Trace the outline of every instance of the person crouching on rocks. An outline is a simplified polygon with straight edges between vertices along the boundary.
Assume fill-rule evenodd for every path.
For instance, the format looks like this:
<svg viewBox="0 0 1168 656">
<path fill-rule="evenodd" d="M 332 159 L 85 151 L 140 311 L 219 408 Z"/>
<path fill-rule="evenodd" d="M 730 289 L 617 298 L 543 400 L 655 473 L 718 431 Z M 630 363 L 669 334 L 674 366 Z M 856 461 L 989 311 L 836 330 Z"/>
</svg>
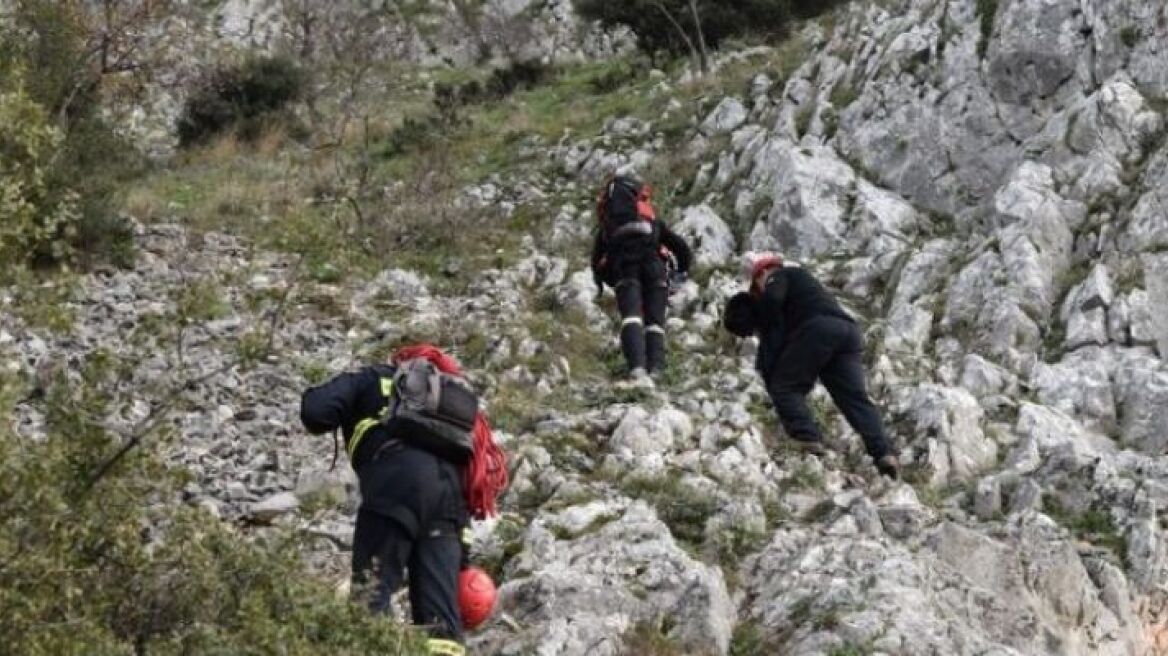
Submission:
<svg viewBox="0 0 1168 656">
<path fill-rule="evenodd" d="M 380 615 L 388 612 L 392 595 L 402 585 L 403 571 L 408 569 L 413 622 L 429 630 L 428 653 L 449 656 L 465 655 L 459 600 L 460 571 L 467 565 L 464 536 L 469 517 L 482 518 L 496 514 L 496 499 L 508 483 L 505 456 L 496 444 L 476 396 L 461 375 L 458 363 L 434 346 L 420 345 L 397 350 L 389 362 L 338 375 L 324 384 L 308 389 L 302 397 L 301 420 L 310 433 L 319 434 L 342 429 L 346 451 L 359 480 L 361 496 L 353 540 L 352 565 L 352 595 Z"/>
<path fill-rule="evenodd" d="M 802 450 L 820 455 L 825 453 L 820 432 L 805 400 L 818 379 L 823 384 L 851 427 L 862 437 L 867 451 L 881 474 L 896 480 L 901 472 L 898 457 L 886 434 L 880 414 L 867 393 L 862 358 L 862 337 L 856 322 L 812 274 L 800 267 L 785 264 L 779 255 L 768 255 L 757 260 L 751 268 L 749 290 L 732 296 L 725 309 L 723 322 L 728 331 L 741 338 L 757 335 L 759 339 L 756 367 L 763 379 L 786 435 Z"/>
</svg>

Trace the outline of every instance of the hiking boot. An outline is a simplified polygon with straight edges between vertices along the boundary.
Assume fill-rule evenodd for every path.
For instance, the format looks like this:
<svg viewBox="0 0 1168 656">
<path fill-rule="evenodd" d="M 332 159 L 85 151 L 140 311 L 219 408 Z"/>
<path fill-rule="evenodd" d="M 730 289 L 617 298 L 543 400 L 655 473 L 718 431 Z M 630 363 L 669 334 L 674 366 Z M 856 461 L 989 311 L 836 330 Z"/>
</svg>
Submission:
<svg viewBox="0 0 1168 656">
<path fill-rule="evenodd" d="M 648 372 L 643 367 L 636 367 L 629 372 L 626 380 L 616 383 L 621 387 L 642 390 L 649 390 L 655 388 L 655 382 Z"/>
<path fill-rule="evenodd" d="M 787 441 L 798 451 L 818 456 L 822 456 L 826 455 L 827 451 L 821 440 L 815 439 L 791 438 Z"/>
<path fill-rule="evenodd" d="M 888 454 L 876 460 L 875 465 L 878 471 L 883 475 L 893 480 L 899 480 L 900 474 L 900 466 L 899 461 L 896 455 Z"/>
</svg>

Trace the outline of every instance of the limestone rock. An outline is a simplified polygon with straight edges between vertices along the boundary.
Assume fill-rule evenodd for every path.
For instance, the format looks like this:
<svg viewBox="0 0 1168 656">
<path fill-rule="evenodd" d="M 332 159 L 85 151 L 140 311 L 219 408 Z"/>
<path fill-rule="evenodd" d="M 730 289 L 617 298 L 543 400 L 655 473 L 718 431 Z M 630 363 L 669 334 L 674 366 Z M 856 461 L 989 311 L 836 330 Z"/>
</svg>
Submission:
<svg viewBox="0 0 1168 656">
<path fill-rule="evenodd" d="M 250 506 L 248 513 L 249 517 L 255 521 L 263 523 L 271 522 L 278 517 L 292 513 L 298 509 L 300 501 L 295 494 L 288 492 L 282 492 Z"/>
<path fill-rule="evenodd" d="M 623 654 L 623 638 L 635 625 L 659 623 L 668 618 L 668 635 L 683 649 L 723 654 L 728 650 L 735 613 L 720 572 L 691 558 L 673 541 L 668 529 L 644 503 L 618 500 L 612 508 L 624 507 L 621 516 L 607 520 L 590 520 L 591 531 L 569 540 L 561 539 L 538 519 L 529 532 L 522 551 L 500 591 L 499 610 L 515 618 L 517 629 L 494 625 L 473 639 L 471 647 L 486 653 Z M 569 520 L 547 518 L 562 523 Z"/>
<path fill-rule="evenodd" d="M 711 207 L 705 204 L 687 208 L 682 211 L 681 219 L 672 226 L 677 233 L 688 241 L 689 245 L 695 252 L 697 263 L 704 266 L 726 264 L 735 255 L 735 238 L 730 229 Z"/>
<path fill-rule="evenodd" d="M 702 123 L 701 127 L 702 133 L 709 136 L 733 132 L 747 120 L 748 112 L 739 99 L 726 96 Z"/>
<path fill-rule="evenodd" d="M 998 445 L 983 433 L 981 425 L 984 413 L 974 397 L 963 389 L 924 384 L 916 390 L 909 400 L 906 412 L 912 419 L 916 434 L 923 440 L 924 460 L 931 472 L 931 480 L 935 485 L 970 478 L 997 462 Z"/>
</svg>

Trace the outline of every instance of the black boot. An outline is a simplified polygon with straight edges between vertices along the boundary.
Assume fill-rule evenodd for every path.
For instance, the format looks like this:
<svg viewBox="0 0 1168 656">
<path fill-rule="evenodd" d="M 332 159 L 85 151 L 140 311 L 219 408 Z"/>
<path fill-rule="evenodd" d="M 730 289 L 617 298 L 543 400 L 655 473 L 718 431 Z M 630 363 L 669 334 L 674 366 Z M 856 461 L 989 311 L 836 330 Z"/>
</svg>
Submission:
<svg viewBox="0 0 1168 656">
<path fill-rule="evenodd" d="M 646 354 L 646 362 L 647 368 L 650 374 L 660 373 L 665 368 L 665 334 L 663 330 L 660 326 L 649 326 L 646 330 L 645 334 Z"/>
<path fill-rule="evenodd" d="M 644 372 L 646 365 L 646 346 L 643 326 L 639 318 L 624 319 L 620 335 L 622 351 L 630 372 L 640 369 Z"/>
</svg>

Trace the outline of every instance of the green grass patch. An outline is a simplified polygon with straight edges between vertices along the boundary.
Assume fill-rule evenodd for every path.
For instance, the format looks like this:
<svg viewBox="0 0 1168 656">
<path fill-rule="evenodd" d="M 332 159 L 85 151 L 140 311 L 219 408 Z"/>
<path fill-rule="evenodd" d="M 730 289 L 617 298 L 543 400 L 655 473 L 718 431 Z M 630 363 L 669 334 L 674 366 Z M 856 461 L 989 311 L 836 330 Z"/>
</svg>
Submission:
<svg viewBox="0 0 1168 656">
<path fill-rule="evenodd" d="M 624 640 L 629 654 L 636 654 L 640 656 L 681 656 L 690 652 L 668 634 L 672 631 L 672 620 L 666 617 L 656 621 L 649 621 L 636 624 L 626 635 Z"/>
<path fill-rule="evenodd" d="M 1078 512 L 1062 505 L 1057 496 L 1046 493 L 1043 500 L 1044 511 L 1054 520 L 1069 530 L 1077 539 L 1109 549 L 1122 562 L 1126 564 L 1127 552 L 1127 538 L 1115 523 L 1111 515 L 1107 511 L 1095 508 L 1091 508 Z"/>
<path fill-rule="evenodd" d="M 747 620 L 736 625 L 732 635 L 729 651 L 730 656 L 756 656 L 767 652 L 767 646 L 763 630 L 757 622 L 752 620 Z"/>
<path fill-rule="evenodd" d="M 980 30 L 977 51 L 979 58 L 984 59 L 988 49 L 990 40 L 992 37 L 994 25 L 998 10 L 999 0 L 977 0 L 976 9 Z"/>
<path fill-rule="evenodd" d="M 697 490 L 681 481 L 676 475 L 667 474 L 660 476 L 630 476 L 619 483 L 620 490 L 629 497 L 645 501 L 655 508 L 659 517 L 669 526 L 671 532 L 678 543 L 694 552 L 698 552 L 703 543 L 706 521 L 719 509 L 719 502 L 710 494 Z"/>
<path fill-rule="evenodd" d="M 43 274 L 30 271 L 23 267 L 14 267 L 3 275 L 3 282 L 12 298 L 11 305 L 3 307 L 5 312 L 11 311 L 29 327 L 35 329 L 42 329 L 55 334 L 69 334 L 75 326 L 76 318 L 74 312 L 69 304 L 77 292 L 77 280 L 68 275 Z"/>
</svg>

